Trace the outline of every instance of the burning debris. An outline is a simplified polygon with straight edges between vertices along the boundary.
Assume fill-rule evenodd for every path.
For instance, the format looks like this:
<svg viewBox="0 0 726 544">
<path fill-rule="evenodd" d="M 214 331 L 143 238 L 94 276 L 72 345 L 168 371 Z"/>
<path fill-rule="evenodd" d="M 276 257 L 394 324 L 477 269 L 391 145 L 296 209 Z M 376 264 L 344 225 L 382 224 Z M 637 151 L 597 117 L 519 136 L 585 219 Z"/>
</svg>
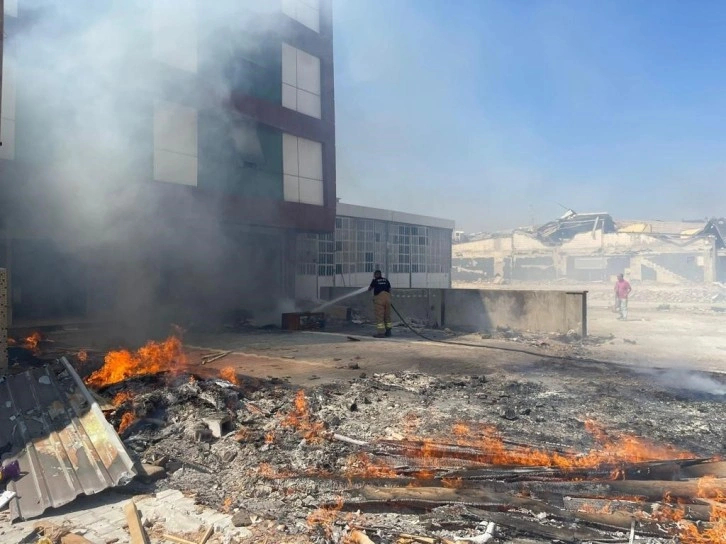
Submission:
<svg viewBox="0 0 726 544">
<path fill-rule="evenodd" d="M 112 351 L 102 358 L 91 352 L 80 366 L 87 375 L 85 381 L 107 399 L 102 409 L 142 468 L 143 491 L 180 490 L 200 503 L 227 514 L 256 541 L 339 543 L 364 542 L 385 543 L 505 542 L 521 534 L 539 541 L 626 541 L 633 537 L 700 544 L 726 542 L 726 464 L 716 459 L 726 424 L 719 399 L 709 397 L 685 402 L 682 391 L 669 393 L 655 382 L 644 385 L 626 371 L 579 365 L 577 378 L 562 379 L 564 367 L 552 362 L 535 366 L 537 379 L 514 381 L 507 374 L 432 376 L 414 372 L 363 374 L 346 382 L 301 390 L 280 379 L 260 380 L 241 374 L 233 362 L 222 368 L 204 364 L 205 355 L 184 348 L 176 335 L 159 343 L 150 342 L 136 351 Z M 602 391 L 620 388 L 617 402 Z"/>
<path fill-rule="evenodd" d="M 711 468 L 726 473 L 711 457 L 712 447 L 693 452 L 627 433 L 615 432 L 589 418 L 564 414 L 565 426 L 518 408 L 518 419 L 502 419 L 486 397 L 504 391 L 520 400 L 549 397 L 547 392 L 527 384 L 462 376 L 441 379 L 416 373 L 383 374 L 351 380 L 348 386 L 323 386 L 309 391 L 295 390 L 283 382 L 248 381 L 230 366 L 221 369 L 217 378 L 186 374 L 181 346 L 169 338 L 164 345 L 149 344 L 135 353 L 109 354 L 101 370 L 90 375 L 86 382 L 103 386 L 115 409 L 107 414 L 126 443 L 143 462 L 162 466 L 168 476 L 154 485 L 195 494 L 198 501 L 228 513 L 245 512 L 252 532 L 271 529 L 264 521 L 272 520 L 296 542 L 497 542 L 521 533 L 549 541 L 616 540 L 632 529 L 638 535 L 665 541 L 676 536 L 686 543 L 718 542 L 726 507 L 721 480 L 696 480 Z M 539 433 L 521 429 L 523 420 L 530 420 Z M 516 436 L 504 435 L 508 426 Z"/>
<path fill-rule="evenodd" d="M 150 341 L 133 353 L 127 350 L 111 351 L 105 357 L 103 367 L 92 374 L 86 380 L 87 384 L 96 387 L 102 387 L 111 385 L 127 379 L 140 376 L 151 375 L 167 371 L 179 371 L 185 362 L 184 353 L 181 340 L 175 336 L 171 336 L 162 342 L 156 342 Z"/>
<path fill-rule="evenodd" d="M 28 351 L 35 355 L 39 354 L 41 347 L 41 343 L 46 343 L 49 341 L 44 338 L 40 332 L 36 331 L 21 339 L 9 337 L 7 341 L 8 346 L 12 348 L 20 348 Z"/>
</svg>

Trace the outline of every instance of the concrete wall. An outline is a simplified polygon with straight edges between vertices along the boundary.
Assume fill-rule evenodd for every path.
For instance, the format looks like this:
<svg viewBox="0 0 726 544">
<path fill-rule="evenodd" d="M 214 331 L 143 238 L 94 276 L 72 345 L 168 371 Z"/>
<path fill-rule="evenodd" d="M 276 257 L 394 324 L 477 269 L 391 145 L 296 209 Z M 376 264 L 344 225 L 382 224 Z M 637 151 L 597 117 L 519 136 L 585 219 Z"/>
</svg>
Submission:
<svg viewBox="0 0 726 544">
<path fill-rule="evenodd" d="M 554 332 L 564 334 L 572 330 L 586 335 L 586 292 L 515 290 L 494 290 L 450 289 L 444 291 L 444 307 L 445 315 L 443 321 L 446 326 L 453 329 L 474 331 L 493 330 L 499 327 L 509 327 L 516 330 L 524 330 L 546 333 Z"/>
<path fill-rule="evenodd" d="M 7 329 L 8 289 L 6 269 L 0 269 L 0 375 L 4 375 L 8 369 L 7 334 Z"/>
<path fill-rule="evenodd" d="M 392 289 L 392 303 L 405 319 L 413 319 L 431 326 L 442 326 L 441 318 L 442 314 L 442 291 L 447 291 L 440 289 Z M 374 321 L 373 296 L 369 293 L 364 293 L 340 302 L 342 306 L 354 308 L 360 316 L 370 321 Z M 333 287 L 331 288 L 321 288 L 321 298 L 325 300 L 331 300 L 356 290 L 355 288 Z M 392 317 L 394 322 L 400 320 L 394 311 Z"/>
<path fill-rule="evenodd" d="M 501 327 L 545 333 L 565 333 L 574 330 L 583 335 L 587 335 L 586 292 L 514 290 L 438 289 L 393 289 L 393 304 L 405 318 L 462 331 L 487 331 Z M 373 308 L 372 297 L 368 292 L 345 300 L 340 304 L 353 308 L 366 319 L 373 320 Z M 354 288 L 322 288 L 320 297 L 330 300 L 351 292 Z M 399 320 L 394 312 L 393 321 Z"/>
</svg>

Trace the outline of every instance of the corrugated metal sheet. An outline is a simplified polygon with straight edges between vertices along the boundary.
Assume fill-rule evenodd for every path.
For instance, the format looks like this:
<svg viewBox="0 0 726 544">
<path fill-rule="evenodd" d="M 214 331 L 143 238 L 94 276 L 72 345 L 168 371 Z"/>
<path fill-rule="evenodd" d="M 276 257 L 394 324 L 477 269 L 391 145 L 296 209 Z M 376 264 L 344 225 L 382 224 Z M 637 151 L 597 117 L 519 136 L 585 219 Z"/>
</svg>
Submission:
<svg viewBox="0 0 726 544">
<path fill-rule="evenodd" d="M 28 519 L 40 516 L 47 508 L 63 506 L 82 494 L 90 495 L 111 487 L 128 483 L 135 475 L 133 463 L 116 432 L 108 422 L 76 372 L 66 360 L 62 360 L 46 366 L 30 369 L 22 373 L 7 377 L 0 387 L 0 449 L 12 447 L 10 458 L 19 460 L 22 476 L 7 486 L 18 495 L 11 503 L 12 519 Z"/>
</svg>

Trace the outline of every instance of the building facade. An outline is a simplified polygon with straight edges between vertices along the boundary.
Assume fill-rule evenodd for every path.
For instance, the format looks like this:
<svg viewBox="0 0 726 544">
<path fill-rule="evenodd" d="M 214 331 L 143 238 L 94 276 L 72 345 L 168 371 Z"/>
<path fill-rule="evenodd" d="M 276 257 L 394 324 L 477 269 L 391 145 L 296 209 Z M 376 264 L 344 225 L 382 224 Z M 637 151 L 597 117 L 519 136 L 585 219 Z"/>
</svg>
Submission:
<svg viewBox="0 0 726 544">
<path fill-rule="evenodd" d="M 294 295 L 297 232 L 331 233 L 335 223 L 335 139 L 332 0 L 202 0 L 82 0 L 70 3 L 59 0 L 6 0 L 0 160 L 0 266 L 9 269 L 12 311 L 16 318 L 49 319 L 58 317 L 101 318 L 180 309 L 201 314 L 269 306 Z"/>
<path fill-rule="evenodd" d="M 296 242 L 297 252 L 296 293 L 298 298 L 312 300 L 318 299 L 322 287 L 348 286 L 361 287 L 369 284 L 375 270 L 380 269 L 389 280 L 394 288 L 447 288 L 451 286 L 451 252 L 454 221 L 387 210 L 338 203 L 335 224 L 335 232 L 330 234 L 300 233 Z"/>
</svg>

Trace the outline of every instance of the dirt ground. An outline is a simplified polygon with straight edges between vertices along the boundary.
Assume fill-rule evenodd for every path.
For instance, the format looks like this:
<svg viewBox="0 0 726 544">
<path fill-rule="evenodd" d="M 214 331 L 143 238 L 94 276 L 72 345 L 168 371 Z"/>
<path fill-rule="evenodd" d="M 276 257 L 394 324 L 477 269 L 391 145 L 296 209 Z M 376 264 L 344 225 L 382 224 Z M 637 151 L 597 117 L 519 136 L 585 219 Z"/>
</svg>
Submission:
<svg viewBox="0 0 726 544">
<path fill-rule="evenodd" d="M 588 333 L 594 337 L 607 340 L 595 347 L 591 346 L 588 353 L 591 357 L 624 364 L 629 364 L 648 368 L 659 367 L 726 372 L 726 288 L 718 284 L 708 285 L 694 284 L 679 286 L 633 283 L 633 293 L 629 303 L 628 321 L 619 321 L 612 308 L 613 300 L 612 285 L 600 283 L 557 283 L 552 284 L 534 283 L 516 283 L 511 285 L 501 286 L 474 284 L 457 286 L 474 288 L 588 290 Z"/>
<path fill-rule="evenodd" d="M 450 331 L 417 329 L 426 339 L 403 326 L 395 326 L 393 339 L 375 340 L 373 326 L 331 322 L 324 332 L 293 332 L 248 327 L 216 332 L 187 331 L 183 338 L 187 361 L 167 378 L 131 380 L 98 391 L 109 399 L 127 389 L 135 396 L 108 416 L 116 426 L 124 410 L 135 410 L 139 423 L 121 434 L 126 445 L 141 459 L 169 458 L 175 462 L 167 477 L 140 492 L 180 489 L 204 505 L 230 512 L 250 512 L 276 522 L 294 542 L 344 542 L 348 522 L 333 515 L 324 530 L 309 521 L 320 506 L 340 500 L 352 501 L 352 509 L 367 480 L 351 483 L 361 447 L 336 441 L 301 439 L 301 431 L 286 424 L 297 411 L 296 391 L 302 389 L 308 400 L 306 411 L 295 416 L 308 430 L 319 422 L 323 429 L 373 444 L 417 438 L 448 440 L 456 425 L 494 430 L 510 441 L 547 451 L 563 450 L 585 453 L 608 447 L 617 452 L 632 436 L 695 457 L 719 456 L 726 447 L 726 418 L 722 409 L 726 396 L 725 317 L 720 308 L 721 288 L 637 288 L 628 321 L 618 321 L 610 306 L 610 287 L 603 284 L 592 290 L 589 307 L 589 338 L 508 330 L 462 335 Z M 411 533 L 453 538 L 482 533 L 465 514 L 434 510 L 447 524 L 414 513 L 364 512 L 356 525 L 368 528 L 376 543 L 393 542 L 396 534 Z M 83 374 L 102 364 L 105 351 L 124 347 L 114 329 L 65 330 L 52 332 L 45 347 L 55 354 L 65 353 Z M 202 425 L 200 413 L 211 410 L 231 416 L 231 433 L 210 442 L 193 438 Z M 240 381 L 234 409 L 210 408 L 209 402 L 229 390 L 217 379 L 230 367 Z M 494 542 L 508 542 L 531 531 L 499 528 Z M 605 444 L 588 430 L 588 421 L 595 421 L 612 438 Z M 213 350 L 226 355 L 208 364 L 201 364 L 202 355 Z M 89 354 L 86 364 L 77 355 L 81 349 Z M 408 467 L 412 459 L 393 460 Z"/>
</svg>

